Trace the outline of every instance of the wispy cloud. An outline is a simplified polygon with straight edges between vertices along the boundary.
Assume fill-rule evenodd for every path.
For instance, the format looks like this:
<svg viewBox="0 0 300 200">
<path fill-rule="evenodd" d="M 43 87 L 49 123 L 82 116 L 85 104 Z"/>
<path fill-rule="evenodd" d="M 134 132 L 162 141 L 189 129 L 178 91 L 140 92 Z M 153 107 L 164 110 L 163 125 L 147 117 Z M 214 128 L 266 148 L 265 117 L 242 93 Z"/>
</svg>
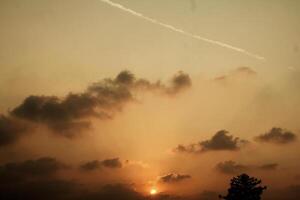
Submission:
<svg viewBox="0 0 300 200">
<path fill-rule="evenodd" d="M 244 49 L 237 47 L 231 45 L 220 41 L 214 40 L 195 34 L 186 31 L 168 24 L 164 23 L 160 21 L 146 16 L 141 13 L 137 12 L 118 3 L 113 2 L 109 0 L 99 0 L 114 7 L 124 11 L 130 14 L 145 20 L 152 23 L 168 29 L 186 36 L 202 41 L 223 47 L 229 49 L 236 51 L 254 58 L 260 60 L 265 60 L 265 58 L 264 57 L 250 52 Z"/>
</svg>

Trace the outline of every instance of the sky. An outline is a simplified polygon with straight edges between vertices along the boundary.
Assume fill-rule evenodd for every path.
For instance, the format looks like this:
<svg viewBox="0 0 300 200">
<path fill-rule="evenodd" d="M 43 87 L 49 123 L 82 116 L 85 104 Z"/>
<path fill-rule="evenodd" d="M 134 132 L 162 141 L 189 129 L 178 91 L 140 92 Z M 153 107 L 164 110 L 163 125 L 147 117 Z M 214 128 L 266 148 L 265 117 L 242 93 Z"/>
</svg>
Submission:
<svg viewBox="0 0 300 200">
<path fill-rule="evenodd" d="M 218 194 L 226 194 L 231 178 L 242 173 L 247 173 L 262 180 L 262 184 L 268 186 L 263 199 L 292 200 L 300 198 L 299 145 L 299 124 L 300 26 L 300 1 L 264 0 L 243 1 L 235 0 L 115 0 L 111 2 L 189 34 L 183 34 L 149 21 L 99 0 L 0 0 L 0 183 L 0 197 L 18 199 L 18 194 L 26 199 L 113 199 L 126 200 L 165 199 L 218 200 Z M 266 58 L 262 60 L 232 49 L 193 38 L 190 34 L 227 44 Z"/>
</svg>

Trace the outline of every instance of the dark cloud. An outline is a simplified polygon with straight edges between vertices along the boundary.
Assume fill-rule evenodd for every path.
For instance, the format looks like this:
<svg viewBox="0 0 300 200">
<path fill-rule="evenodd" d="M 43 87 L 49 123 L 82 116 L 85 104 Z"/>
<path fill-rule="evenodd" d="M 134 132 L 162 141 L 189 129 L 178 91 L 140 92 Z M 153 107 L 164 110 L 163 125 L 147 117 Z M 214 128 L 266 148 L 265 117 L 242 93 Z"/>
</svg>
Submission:
<svg viewBox="0 0 300 200">
<path fill-rule="evenodd" d="M 231 135 L 228 135 L 228 132 L 225 130 L 220 130 L 222 131 L 218 131 L 210 140 L 207 140 L 199 143 L 204 151 L 211 150 L 237 150 L 239 149 L 239 145 L 240 143 L 244 143 L 247 142 Z"/>
<path fill-rule="evenodd" d="M 139 91 L 141 92 L 148 91 L 158 91 L 165 94 L 174 95 L 191 85 L 191 81 L 189 75 L 180 71 L 172 77 L 170 85 L 168 86 L 162 84 L 158 81 L 153 83 L 145 79 L 137 79 L 130 71 L 122 71 L 114 79 L 108 78 L 100 81 L 89 86 L 84 92 L 75 94 L 70 92 L 65 98 L 60 98 L 56 96 L 36 96 L 32 95 L 27 97 L 21 104 L 13 109 L 7 117 L 0 115 L 0 146 L 10 144 L 16 141 L 28 128 L 22 123 L 20 119 L 40 124 L 44 124 L 51 130 L 59 135 L 70 138 L 76 136 L 83 131 L 91 127 L 90 118 L 107 119 L 112 119 L 116 112 L 120 112 L 125 104 L 134 100 L 135 93 Z"/>
<path fill-rule="evenodd" d="M 193 198 L 193 200 L 213 200 L 218 198 L 218 193 L 213 191 L 205 191 L 201 192 L 198 196 L 197 194 L 196 198 Z"/>
<path fill-rule="evenodd" d="M 257 74 L 258 73 L 249 67 L 242 66 L 244 67 L 239 67 L 234 70 L 230 73 L 226 75 L 219 76 L 214 79 L 216 81 L 225 81 L 238 79 L 243 78 L 248 78 L 255 77 Z"/>
<path fill-rule="evenodd" d="M 250 170 L 263 170 L 267 171 L 276 170 L 278 166 L 278 164 L 276 163 L 270 163 L 262 165 L 247 165 L 239 164 L 233 161 L 229 160 L 230 161 L 226 161 L 218 163 L 215 168 L 216 168 L 216 170 L 222 173 L 227 174 L 234 175 L 246 172 Z"/>
<path fill-rule="evenodd" d="M 263 196 L 265 200 L 299 200 L 300 198 L 300 185 L 291 185 L 289 186 L 284 188 L 271 190 L 269 191 L 267 190 L 265 195 Z"/>
<path fill-rule="evenodd" d="M 192 177 L 189 175 L 185 174 L 181 175 L 183 174 L 177 174 L 172 173 L 159 177 L 159 181 L 163 183 L 175 183 L 180 182 L 187 179 L 189 179 Z"/>
<path fill-rule="evenodd" d="M 264 142 L 278 144 L 286 144 L 292 142 L 296 140 L 296 135 L 292 132 L 285 130 L 281 128 L 278 128 L 274 127 L 269 131 L 263 134 L 256 137 L 255 140 L 259 142 Z"/>
<path fill-rule="evenodd" d="M 276 170 L 278 168 L 278 164 L 276 163 L 272 163 L 268 164 L 265 164 L 257 167 L 260 169 L 265 170 Z"/>
<path fill-rule="evenodd" d="M 119 158 L 111 158 L 113 159 L 108 159 L 101 161 L 95 160 L 87 162 L 81 165 L 80 167 L 82 170 L 89 171 L 99 169 L 103 167 L 109 168 L 113 169 L 122 168 L 122 163 Z"/>
<path fill-rule="evenodd" d="M 80 166 L 80 169 L 87 171 L 96 170 L 94 169 L 99 169 L 101 166 L 101 162 L 97 160 L 92 160 L 94 161 L 90 161 L 85 163 Z"/>
<path fill-rule="evenodd" d="M 20 162 L 12 162 L 4 164 L 0 166 L 0 199 L 7 200 L 39 200 L 41 199 L 46 200 L 50 200 L 55 199 L 62 200 L 73 199 L 73 197 L 78 195 L 78 191 L 77 184 L 73 181 L 69 181 L 58 179 L 59 175 L 58 172 L 61 170 L 65 170 L 70 168 L 63 163 L 58 161 L 54 158 L 48 157 L 44 157 L 34 160 L 28 160 Z"/>
<path fill-rule="evenodd" d="M 34 180 L 25 182 L 21 182 L 13 183 L 13 182 L 0 185 L 0 199 L 7 200 L 54 200 L 52 199 L 59 200 L 145 200 L 150 199 L 137 192 L 131 187 L 128 185 L 122 184 L 106 185 L 100 188 L 91 189 L 86 185 L 80 184 L 75 181 L 69 181 L 58 179 L 44 179 L 42 180 Z"/>
<path fill-rule="evenodd" d="M 68 138 L 72 138 L 83 131 L 88 129 L 91 128 L 91 123 L 88 121 L 80 121 L 76 122 L 58 122 L 54 124 L 48 124 L 50 129 L 52 129 L 54 133 Z"/>
<path fill-rule="evenodd" d="M 218 199 L 218 193 L 209 191 L 205 191 L 197 195 L 184 196 L 180 196 L 172 194 L 164 193 L 159 193 L 154 196 L 144 195 L 135 191 L 131 186 L 123 184 L 116 184 L 112 185 L 107 185 L 103 187 L 98 191 L 94 192 L 92 192 L 82 195 L 82 197 L 75 200 L 147 200 L 151 199 L 160 200 L 209 200 Z"/>
<path fill-rule="evenodd" d="M 0 166 L 0 199 L 11 200 L 38 200 L 42 199 L 49 200 L 55 199 L 60 200 L 108 200 L 106 199 L 115 200 L 145 200 L 147 198 L 136 192 L 128 185 L 119 184 L 113 185 L 106 185 L 100 188 L 91 187 L 88 185 L 81 184 L 75 180 L 70 181 L 59 178 L 58 171 L 66 168 L 66 166 L 53 158 L 45 157 L 35 160 L 29 160 L 21 162 L 8 163 Z M 118 160 L 111 159 L 105 161 L 107 167 L 115 167 Z"/>
<path fill-rule="evenodd" d="M 300 185 L 292 185 L 290 186 L 286 188 L 285 188 L 283 193 L 284 197 L 283 196 L 282 200 L 284 199 L 289 200 L 296 200 L 300 199 Z"/>
<path fill-rule="evenodd" d="M 61 100 L 57 97 L 41 96 L 30 96 L 25 99 L 21 105 L 12 110 L 11 114 L 16 117 L 39 123 L 44 123 L 51 129 L 63 135 L 68 137 L 72 137 L 74 132 L 78 132 L 82 129 L 89 127 L 89 122 L 81 120 L 86 117 L 95 116 L 93 117 L 101 116 L 101 114 L 95 110 L 98 103 L 96 98 L 89 94 L 69 94 L 66 98 Z"/>
<path fill-rule="evenodd" d="M 179 195 L 169 194 L 161 193 L 156 195 L 155 197 L 151 197 L 147 199 L 149 199 L 153 198 L 157 200 L 215 200 L 219 199 L 218 196 L 219 193 L 212 191 L 206 191 L 206 190 L 196 194 L 191 195 L 177 196 Z"/>
<path fill-rule="evenodd" d="M 129 100 L 133 98 L 133 94 L 132 94 L 135 90 L 150 91 L 159 91 L 157 92 L 173 95 L 178 93 L 187 88 L 191 86 L 192 82 L 188 74 L 184 73 L 185 72 L 180 71 L 173 76 L 170 81 L 170 85 L 165 85 L 160 82 L 162 81 L 157 81 L 153 83 L 145 79 L 141 78 L 137 79 L 130 71 L 121 71 L 115 79 L 105 79 L 99 82 L 92 84 L 88 89 L 89 92 L 95 93 L 99 96 L 104 97 L 102 96 L 110 97 L 104 102 L 108 105 L 115 102 L 119 100 Z"/>
<path fill-rule="evenodd" d="M 14 118 L 12 117 L 8 117 L 1 115 L 0 116 L 0 147 L 3 146 L 13 143 L 20 137 L 29 129 L 29 125 L 22 121 Z"/>
<path fill-rule="evenodd" d="M 89 94 L 69 94 L 66 98 L 62 100 L 57 97 L 53 96 L 30 96 L 25 99 L 22 104 L 15 108 L 12 112 L 13 115 L 18 117 L 23 118 L 34 121 L 41 122 L 47 122 L 54 123 L 58 121 L 67 121 L 71 119 L 82 118 L 80 117 L 88 116 L 96 114 L 94 108 L 97 103 L 97 99 Z"/>
<path fill-rule="evenodd" d="M 9 200 L 49 200 L 125 200 L 146 200 L 150 199 L 163 200 L 211 200 L 218 199 L 218 194 L 221 192 L 204 191 L 196 195 L 184 196 L 180 196 L 164 193 L 160 193 L 155 196 L 144 195 L 136 191 L 132 186 L 124 184 L 115 184 L 105 185 L 101 188 L 92 190 L 85 187 L 85 185 L 79 184 L 74 181 L 69 181 L 53 179 L 51 180 L 40 180 L 7 185 L 1 185 L 0 190 L 0 199 Z M 300 197 L 300 185 L 293 185 L 288 187 L 280 189 L 273 189 L 270 187 L 263 195 L 263 199 L 268 200 L 298 200 Z"/>
<path fill-rule="evenodd" d="M 108 159 L 104 160 L 101 162 L 102 166 L 109 168 L 121 168 L 122 166 L 122 164 L 120 160 L 118 159 L 120 158 L 115 158 L 111 159 Z"/>
<path fill-rule="evenodd" d="M 174 75 L 174 76 L 171 80 L 171 85 L 166 91 L 171 94 L 175 94 L 191 86 L 191 80 L 188 74 L 185 73 L 181 71 Z"/>
<path fill-rule="evenodd" d="M 49 157 L 43 157 L 36 160 L 28 160 L 21 162 L 11 162 L 0 166 L 0 183 L 7 183 L 12 181 L 12 182 L 16 183 L 38 178 L 46 178 L 50 176 L 55 174 L 58 170 L 65 169 L 67 166 L 53 158 Z"/>
<path fill-rule="evenodd" d="M 146 198 L 144 196 L 137 192 L 133 190 L 130 186 L 123 184 L 116 184 L 112 185 L 106 185 L 102 187 L 99 191 L 93 192 L 88 193 L 83 195 L 76 200 L 146 200 Z"/>
<path fill-rule="evenodd" d="M 78 187 L 76 183 L 70 181 L 58 180 L 38 180 L 26 182 L 18 183 L 4 184 L 0 185 L 0 199 L 7 200 L 42 200 L 40 199 L 47 200 L 73 200 L 79 196 L 78 191 Z"/>
<path fill-rule="evenodd" d="M 197 144 L 181 145 L 181 144 L 177 146 L 174 150 L 174 152 L 183 153 L 198 153 L 202 152 L 202 149 L 199 143 L 195 143 Z"/>
<path fill-rule="evenodd" d="M 115 82 L 120 83 L 118 84 L 132 85 L 136 79 L 135 78 L 134 74 L 129 71 L 125 70 L 125 71 L 120 72 L 115 79 Z"/>
<path fill-rule="evenodd" d="M 227 161 L 219 163 L 216 165 L 216 169 L 220 172 L 226 174 L 238 174 L 242 172 L 244 172 L 250 169 L 248 168 L 250 167 L 243 165 L 235 163 L 237 162 L 231 161 Z"/>
<path fill-rule="evenodd" d="M 149 199 L 153 198 L 151 199 L 155 198 L 155 200 L 187 200 L 190 198 L 179 196 L 177 196 L 173 194 L 167 194 L 162 193 L 155 195 L 155 197 L 150 197 L 145 199 Z"/>
<path fill-rule="evenodd" d="M 245 144 L 248 142 L 246 140 L 242 140 L 237 137 L 227 134 L 229 133 L 225 130 L 220 130 L 209 140 L 202 141 L 198 143 L 191 144 L 187 146 L 182 145 L 178 145 L 175 149 L 175 152 L 192 153 L 198 153 L 208 151 L 228 150 L 231 151 L 239 150 L 241 145 Z"/>
</svg>

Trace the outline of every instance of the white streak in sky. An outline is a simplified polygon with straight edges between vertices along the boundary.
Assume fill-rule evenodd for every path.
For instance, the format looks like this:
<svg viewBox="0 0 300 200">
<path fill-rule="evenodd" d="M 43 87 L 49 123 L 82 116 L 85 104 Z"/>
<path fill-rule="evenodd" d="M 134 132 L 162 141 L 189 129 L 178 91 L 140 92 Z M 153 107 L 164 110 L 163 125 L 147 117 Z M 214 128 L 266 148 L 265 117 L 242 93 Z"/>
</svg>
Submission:
<svg viewBox="0 0 300 200">
<path fill-rule="evenodd" d="M 167 24 L 164 23 L 149 17 L 145 16 L 144 15 L 140 13 L 125 7 L 123 5 L 116 3 L 113 2 L 109 0 L 99 0 L 111 6 L 112 6 L 124 11 L 128 13 L 143 19 L 157 25 L 159 25 L 170 30 L 180 33 L 186 36 L 191 37 L 195 39 L 203 41 L 233 50 L 244 54 L 257 59 L 261 60 L 265 60 L 265 58 L 259 55 L 257 55 L 248 51 L 244 49 L 233 46 L 222 42 L 210 39 L 194 34 L 191 33 L 175 27 L 171 25 Z"/>
</svg>

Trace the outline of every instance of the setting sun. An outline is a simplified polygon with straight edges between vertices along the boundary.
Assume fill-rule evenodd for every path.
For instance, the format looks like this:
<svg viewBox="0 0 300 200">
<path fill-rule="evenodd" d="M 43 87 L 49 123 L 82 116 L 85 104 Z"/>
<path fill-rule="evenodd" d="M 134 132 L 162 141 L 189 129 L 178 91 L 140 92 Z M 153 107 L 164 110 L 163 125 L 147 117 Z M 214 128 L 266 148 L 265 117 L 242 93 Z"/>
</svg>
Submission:
<svg viewBox="0 0 300 200">
<path fill-rule="evenodd" d="M 157 189 L 153 188 L 150 190 L 150 194 L 153 195 L 157 194 Z"/>
</svg>

